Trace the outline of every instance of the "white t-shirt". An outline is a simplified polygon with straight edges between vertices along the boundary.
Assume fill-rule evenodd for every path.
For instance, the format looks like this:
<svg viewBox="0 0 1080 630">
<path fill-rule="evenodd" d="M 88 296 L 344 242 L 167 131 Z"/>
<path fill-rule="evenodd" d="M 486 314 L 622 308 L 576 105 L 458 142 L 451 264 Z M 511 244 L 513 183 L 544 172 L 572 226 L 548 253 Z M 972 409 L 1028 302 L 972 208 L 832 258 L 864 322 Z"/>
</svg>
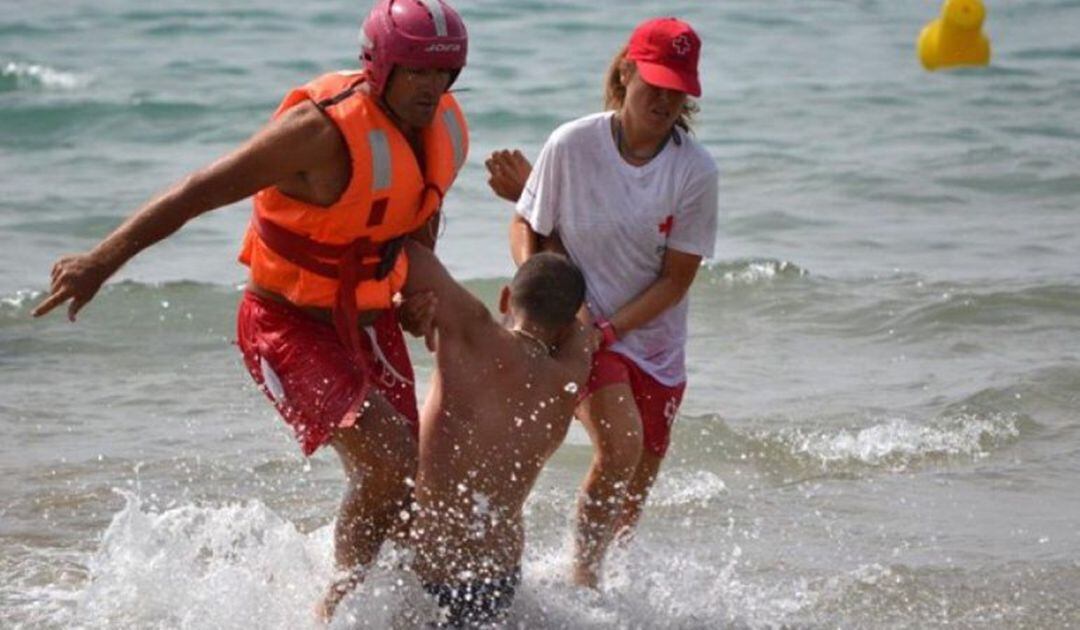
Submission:
<svg viewBox="0 0 1080 630">
<path fill-rule="evenodd" d="M 612 111 L 582 117 L 557 128 L 543 147 L 517 205 L 517 212 L 542 236 L 557 231 L 572 260 L 581 268 L 587 283 L 587 305 L 594 316 L 609 318 L 659 278 L 666 248 L 710 258 L 714 253 L 718 202 L 718 168 L 706 149 L 680 130 L 678 143 L 670 140 L 656 157 L 643 166 L 631 166 L 620 156 L 611 132 Z M 685 347 L 687 336 L 688 299 L 684 299 L 641 327 L 622 335 L 612 349 L 632 359 L 637 365 L 666 386 L 685 382 Z"/>
</svg>

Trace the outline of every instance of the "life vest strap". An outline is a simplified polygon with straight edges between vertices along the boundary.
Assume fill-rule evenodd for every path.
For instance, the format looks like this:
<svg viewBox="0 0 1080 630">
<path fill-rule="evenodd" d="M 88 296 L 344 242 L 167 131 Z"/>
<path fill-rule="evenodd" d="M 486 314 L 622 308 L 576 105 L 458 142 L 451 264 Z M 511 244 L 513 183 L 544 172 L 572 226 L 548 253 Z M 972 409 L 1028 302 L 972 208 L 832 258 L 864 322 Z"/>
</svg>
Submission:
<svg viewBox="0 0 1080 630">
<path fill-rule="evenodd" d="M 330 244 L 316 241 L 291 231 L 256 214 L 253 217 L 252 226 L 260 238 L 270 249 L 290 262 L 308 271 L 327 278 L 339 278 L 339 262 L 351 256 L 355 262 L 362 263 L 364 258 L 380 257 L 384 254 L 382 244 L 365 237 L 343 244 Z"/>
<path fill-rule="evenodd" d="M 335 330 L 341 340 L 354 355 L 354 360 L 363 372 L 366 382 L 368 378 L 367 362 L 360 341 L 359 312 L 356 303 L 356 290 L 360 282 L 367 280 L 383 280 L 392 270 L 404 244 L 404 236 L 382 243 L 363 237 L 346 244 L 329 244 L 316 241 L 291 231 L 255 214 L 252 221 L 252 227 L 266 246 L 280 256 L 303 269 L 324 277 L 339 280 L 332 315 Z M 364 262 L 373 258 L 374 262 Z"/>
</svg>

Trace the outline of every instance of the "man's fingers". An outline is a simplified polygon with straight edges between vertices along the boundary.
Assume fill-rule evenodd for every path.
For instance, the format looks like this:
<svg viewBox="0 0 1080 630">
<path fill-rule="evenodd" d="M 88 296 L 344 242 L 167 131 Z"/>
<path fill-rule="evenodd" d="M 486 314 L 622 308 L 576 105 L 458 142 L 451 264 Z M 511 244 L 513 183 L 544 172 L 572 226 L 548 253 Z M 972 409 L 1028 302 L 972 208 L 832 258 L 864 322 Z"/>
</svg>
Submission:
<svg viewBox="0 0 1080 630">
<path fill-rule="evenodd" d="M 434 302 L 435 298 L 435 295 L 433 291 L 427 290 L 416 294 L 410 298 L 413 302 L 413 307 L 423 313 L 427 313 Z"/>
<path fill-rule="evenodd" d="M 74 297 L 68 309 L 68 318 L 70 322 L 75 322 L 77 313 L 80 311 L 87 302 L 87 300 L 79 297 Z"/>
<path fill-rule="evenodd" d="M 32 311 L 33 317 L 39 317 L 51 311 L 57 306 L 70 298 L 72 294 L 70 288 L 64 288 L 57 291 L 54 291 Z"/>
<path fill-rule="evenodd" d="M 54 283 L 55 282 L 62 278 L 64 274 L 70 270 L 71 264 L 70 264 L 75 257 L 70 255 L 61 257 L 54 265 L 51 271 L 51 277 Z"/>
<path fill-rule="evenodd" d="M 425 334 L 425 345 L 429 352 L 435 353 L 437 349 L 437 329 L 433 326 L 429 326 Z"/>
</svg>

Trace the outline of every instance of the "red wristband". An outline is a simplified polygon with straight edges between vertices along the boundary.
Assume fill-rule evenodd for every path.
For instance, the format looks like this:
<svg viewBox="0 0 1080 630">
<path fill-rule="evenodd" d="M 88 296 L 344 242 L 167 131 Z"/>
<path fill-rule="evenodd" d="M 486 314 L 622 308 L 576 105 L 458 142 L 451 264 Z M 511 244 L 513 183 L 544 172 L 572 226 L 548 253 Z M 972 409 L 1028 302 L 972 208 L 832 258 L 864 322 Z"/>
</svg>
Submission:
<svg viewBox="0 0 1080 630">
<path fill-rule="evenodd" d="M 606 347 L 611 345 L 618 341 L 617 334 L 613 325 L 610 321 L 605 318 L 601 317 L 596 319 L 594 324 L 599 331 L 601 332 L 603 341 L 602 346 Z"/>
</svg>

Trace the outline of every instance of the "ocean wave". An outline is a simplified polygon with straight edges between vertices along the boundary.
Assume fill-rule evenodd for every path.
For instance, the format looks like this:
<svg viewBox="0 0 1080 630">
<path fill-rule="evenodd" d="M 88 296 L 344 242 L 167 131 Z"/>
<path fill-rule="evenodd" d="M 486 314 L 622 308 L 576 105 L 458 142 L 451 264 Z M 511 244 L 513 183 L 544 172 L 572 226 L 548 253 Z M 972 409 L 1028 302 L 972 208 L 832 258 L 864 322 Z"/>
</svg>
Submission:
<svg viewBox="0 0 1080 630">
<path fill-rule="evenodd" d="M 0 69 L 0 93 L 22 89 L 39 89 L 68 91 L 77 89 L 87 85 L 90 81 L 89 77 L 73 73 L 60 71 L 48 66 L 31 63 L 8 61 Z"/>
<path fill-rule="evenodd" d="M 1047 176 L 1039 172 L 1014 172 L 992 175 L 940 176 L 935 179 L 936 183 L 946 188 L 964 189 L 979 193 L 1026 199 L 1053 198 L 1080 193 L 1080 175 Z"/>
<path fill-rule="evenodd" d="M 1025 417 L 1017 414 L 965 414 L 925 424 L 901 418 L 892 418 L 867 427 L 835 430 L 809 430 L 798 428 L 785 428 L 774 433 L 758 436 L 763 444 L 779 446 L 793 457 L 815 464 L 829 471 L 858 466 L 897 468 L 902 469 L 932 458 L 958 456 L 977 458 L 987 457 L 995 450 L 1015 441 L 1020 436 Z"/>
<path fill-rule="evenodd" d="M 1073 564 L 1034 565 L 1023 563 L 987 567 L 974 572 L 945 568 L 872 563 L 860 566 L 849 572 L 811 581 L 808 586 L 815 594 L 815 605 L 806 612 L 818 623 L 830 626 L 855 627 L 923 628 L 945 626 L 965 628 L 1072 628 L 1080 612 L 1074 590 L 1080 578 L 1080 566 Z"/>
<path fill-rule="evenodd" d="M 17 291 L 13 294 L 0 297 L 0 317 L 16 316 L 25 312 L 29 306 L 37 300 L 44 294 L 40 291 L 26 289 Z"/>
<path fill-rule="evenodd" d="M 1080 401 L 1080 366 L 1075 363 L 1059 363 L 1036 369 L 1025 374 L 1014 383 L 1003 387 L 989 387 L 978 391 L 960 401 L 946 407 L 944 413 L 950 415 L 1008 413 L 1020 413 L 1022 409 L 1044 420 L 1045 424 L 1066 430 L 1074 426 L 1075 411 Z"/>
<path fill-rule="evenodd" d="M 1063 47 L 1046 47 L 1028 48 L 1017 51 L 1013 53 L 1014 57 L 1019 59 L 1044 61 L 1045 60 L 1073 60 L 1080 59 L 1080 46 L 1067 46 Z"/>
<path fill-rule="evenodd" d="M 896 316 L 886 321 L 886 327 L 897 330 L 922 331 L 944 328 L 977 326 L 1000 327 L 1015 327 L 1046 316 L 1061 316 L 1071 320 L 1080 309 L 1080 287 L 1069 285 L 1043 285 L 1006 290 L 986 291 L 962 285 L 941 284 L 930 287 L 936 298 L 928 304 L 923 297 L 918 305 L 900 311 Z"/>
<path fill-rule="evenodd" d="M 205 131 L 200 125 L 213 108 L 205 104 L 188 101 L 150 100 L 140 97 L 109 98 L 113 100 L 64 99 L 38 103 L 17 103 L 6 109 L 0 124 L 0 132 L 11 136 L 7 146 L 19 149 L 52 150 L 57 142 L 71 143 L 78 139 L 93 137 L 95 141 L 104 135 L 111 135 L 115 141 L 127 140 L 146 143 L 183 141 Z"/>
<path fill-rule="evenodd" d="M 146 334 L 159 335 L 165 326 L 175 331 L 206 331 L 208 326 L 213 329 L 223 322 L 231 322 L 237 299 L 238 287 L 185 281 L 146 283 L 125 280 L 106 284 L 79 316 L 80 326 L 71 330 L 100 333 L 117 343 L 122 339 L 135 339 L 134 335 Z M 41 320 L 32 319 L 31 312 L 46 294 L 41 290 L 23 289 L 0 297 L 0 329 L 18 329 L 37 330 L 29 338 L 34 343 L 47 343 L 51 337 L 44 330 L 69 331 L 66 318 L 67 305 L 62 305 Z M 89 348 L 100 351 L 98 344 L 89 344 Z M 73 341 L 65 338 L 65 344 Z"/>
<path fill-rule="evenodd" d="M 708 281 L 713 284 L 720 282 L 737 285 L 752 285 L 767 281 L 802 278 L 809 275 L 808 271 L 789 261 L 773 259 L 747 259 L 727 262 L 716 262 L 708 264 L 704 268 Z"/>
<path fill-rule="evenodd" d="M 956 403 L 935 419 L 921 421 L 900 417 L 889 417 L 872 421 L 865 426 L 809 427 L 811 420 L 756 419 L 750 425 L 781 425 L 768 428 L 743 428 L 741 423 L 733 426 L 716 416 L 681 416 L 673 450 L 679 463 L 696 469 L 718 463 L 751 465 L 767 474 L 777 483 L 785 484 L 822 475 L 844 477 L 877 471 L 889 473 L 909 470 L 957 458 L 968 461 L 984 459 L 1016 442 L 1037 425 L 1028 415 L 1006 409 L 991 410 L 971 404 Z M 673 478 L 668 486 L 661 478 L 655 500 L 663 504 L 707 502 L 728 491 L 719 475 L 696 473 Z"/>
<path fill-rule="evenodd" d="M 885 338 L 907 344 L 929 341 L 939 344 L 944 336 L 961 333 L 982 334 L 989 330 L 1007 330 L 1011 334 L 1028 334 L 1055 329 L 1075 332 L 1080 326 L 1075 314 L 1080 311 L 1080 285 L 1053 282 L 1040 284 L 975 280 L 968 282 L 929 282 L 915 274 L 898 272 L 891 274 L 839 279 L 820 275 L 809 278 L 810 272 L 792 263 L 767 259 L 714 263 L 706 268 L 695 285 L 699 300 L 696 308 L 732 312 L 737 309 L 750 309 L 758 316 L 776 318 L 784 326 L 797 325 L 800 334 L 859 339 Z M 710 285 L 741 287 L 773 286 L 774 290 L 764 299 L 752 292 L 737 294 L 727 291 L 720 302 L 719 292 L 709 290 Z"/>
</svg>

